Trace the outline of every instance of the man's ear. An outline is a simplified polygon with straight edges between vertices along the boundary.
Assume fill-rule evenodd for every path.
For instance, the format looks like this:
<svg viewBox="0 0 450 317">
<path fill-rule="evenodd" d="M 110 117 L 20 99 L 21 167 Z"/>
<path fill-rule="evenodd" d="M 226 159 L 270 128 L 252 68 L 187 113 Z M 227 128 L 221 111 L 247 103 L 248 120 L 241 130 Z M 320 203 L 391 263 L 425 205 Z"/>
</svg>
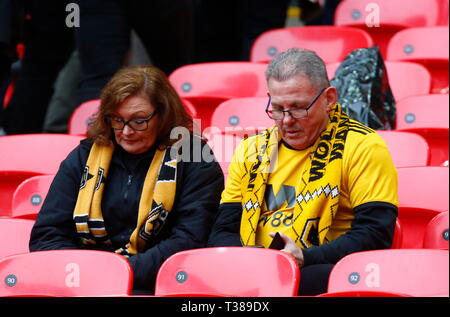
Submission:
<svg viewBox="0 0 450 317">
<path fill-rule="evenodd" d="M 335 87 L 331 86 L 326 89 L 325 94 L 327 102 L 327 110 L 330 111 L 333 107 L 337 101 L 337 91 Z"/>
</svg>

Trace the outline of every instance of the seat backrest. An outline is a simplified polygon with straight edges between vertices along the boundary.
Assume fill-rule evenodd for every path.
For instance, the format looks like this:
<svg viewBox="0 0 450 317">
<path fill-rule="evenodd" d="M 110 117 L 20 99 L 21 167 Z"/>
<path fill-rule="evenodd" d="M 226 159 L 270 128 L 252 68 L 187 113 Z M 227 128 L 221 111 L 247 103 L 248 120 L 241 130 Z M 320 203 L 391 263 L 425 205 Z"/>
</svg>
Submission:
<svg viewBox="0 0 450 317">
<path fill-rule="evenodd" d="M 398 249 L 402 247 L 403 239 L 403 228 L 402 228 L 400 220 L 398 218 L 396 219 L 396 223 L 393 240 L 391 248 L 394 249 Z"/>
<path fill-rule="evenodd" d="M 25 171 L 44 174 L 56 174 L 60 164 L 75 147 L 78 146 L 83 137 L 79 136 L 63 134 L 43 134 L 33 134 L 11 135 L 0 137 L 0 147 L 2 150 L 2 155 L 0 155 L 0 171 Z"/>
<path fill-rule="evenodd" d="M 0 217 L 4 216 L 9 217 L 11 216 L 11 208 L 12 198 L 15 191 L 20 184 L 24 181 L 29 178 L 37 175 L 41 175 L 41 173 L 32 172 L 24 171 L 15 171 L 3 170 L 2 171 L 0 167 Z"/>
<path fill-rule="evenodd" d="M 223 296 L 264 297 L 296 296 L 298 290 L 299 278 L 299 271 L 297 263 L 292 257 L 286 253 L 276 250 L 260 248 L 242 247 L 219 247 L 190 250 L 177 253 L 168 258 L 161 266 L 156 279 L 155 295 L 160 296 L 197 294 Z"/>
<path fill-rule="evenodd" d="M 366 0 L 347 0 L 339 2 L 334 14 L 334 25 L 358 27 L 368 32 L 379 47 L 382 55 L 386 60 L 386 53 L 389 41 L 397 32 L 403 29 L 411 27 L 442 25 L 448 24 L 448 1 L 444 0 L 431 0 L 427 1 L 415 0 L 405 0 L 401 1 L 383 0 L 378 1 Z"/>
<path fill-rule="evenodd" d="M 181 99 L 181 100 L 185 108 L 189 114 L 190 114 L 192 118 L 198 118 L 199 115 L 197 110 L 194 104 L 190 101 L 186 99 L 182 98 Z"/>
<path fill-rule="evenodd" d="M 242 97 L 267 96 L 267 86 L 265 76 L 266 65 L 262 63 L 242 62 L 211 62 L 209 63 L 202 63 L 186 65 L 179 68 L 170 74 L 169 79 L 171 83 L 177 92 L 182 98 L 194 96 L 213 96 L 227 98 Z"/>
<path fill-rule="evenodd" d="M 398 178 L 398 191 L 399 207 L 407 207 L 434 210 L 440 212 L 449 210 L 449 168 L 447 167 L 425 166 L 427 167 L 409 167 L 397 168 Z"/>
<path fill-rule="evenodd" d="M 229 99 L 229 97 L 221 96 L 186 96 L 181 99 L 189 103 L 195 108 L 196 114 L 193 118 L 194 120 L 194 128 L 200 130 L 198 131 L 203 131 L 211 125 L 211 118 L 214 111 L 221 103 Z"/>
<path fill-rule="evenodd" d="M 410 61 L 420 63 L 425 66 L 432 76 L 431 89 L 431 93 L 448 93 L 449 89 L 449 27 L 448 26 L 430 27 L 422 27 L 405 29 L 395 34 L 389 41 L 387 51 L 387 59 L 393 61 Z"/>
<path fill-rule="evenodd" d="M 29 240 L 31 231 L 34 224 L 34 221 L 26 219 L 0 218 L 0 259 L 11 255 L 29 252 Z"/>
<path fill-rule="evenodd" d="M 100 105 L 100 99 L 96 99 L 87 101 L 78 106 L 73 112 L 69 120 L 68 129 L 68 134 L 75 135 L 86 135 L 87 130 L 95 115 L 99 109 Z"/>
<path fill-rule="evenodd" d="M 60 164 L 75 147 L 78 146 L 83 137 L 79 136 L 64 134 L 25 134 L 21 135 L 0 136 L 0 147 L 1 151 L 0 160 L 0 216 L 10 216 L 12 199 L 13 194 L 18 185 L 26 179 L 33 176 L 47 174 L 56 174 Z"/>
<path fill-rule="evenodd" d="M 431 88 L 431 75 L 425 67 L 419 64 L 404 62 L 391 62 L 385 62 L 387 75 L 393 96 L 397 102 L 407 97 L 415 95 L 428 94 Z"/>
<path fill-rule="evenodd" d="M 264 130 L 274 125 L 274 121 L 267 116 L 265 109 L 268 101 L 268 97 L 248 97 L 244 98 L 236 98 L 230 99 L 220 104 L 214 111 L 211 120 L 211 127 L 223 133 L 232 134 L 238 134 L 242 131 L 252 134 L 256 132 Z"/>
<path fill-rule="evenodd" d="M 41 251 L 9 256 L 0 260 L 0 296 L 24 296 L 39 295 L 62 296 L 99 296 L 130 295 L 133 281 L 133 274 L 129 262 L 122 256 L 112 252 L 85 250 L 54 250 L 50 251 Z"/>
<path fill-rule="evenodd" d="M 328 292 L 365 291 L 372 291 L 398 293 L 413 296 L 423 297 L 438 296 L 449 296 L 449 255 L 448 250 L 416 249 L 391 249 L 387 250 L 379 250 L 353 253 L 346 256 L 336 263 L 330 274 L 328 286 Z"/>
<path fill-rule="evenodd" d="M 365 48 L 372 47 L 374 44 L 370 35 L 361 29 L 337 26 L 301 26 L 297 27 L 282 28 L 266 31 L 257 37 L 252 46 L 250 56 L 250 61 L 269 61 L 276 55 L 290 48 L 303 48 L 313 50 L 327 63 L 342 61 L 352 51 L 359 48 Z"/>
<path fill-rule="evenodd" d="M 449 212 L 447 211 L 439 214 L 434 217 L 427 225 L 424 236 L 423 243 L 423 248 L 442 249 L 449 249 Z"/>
<path fill-rule="evenodd" d="M 426 26 L 443 25 L 448 17 L 448 12 L 441 12 L 445 7 L 444 1 L 438 0 L 427 0 L 429 1 L 413 0 L 396 1 L 388 0 L 379 0 L 375 2 L 368 0 L 346 0 L 340 2 L 335 11 L 334 22 L 335 25 L 365 25 L 371 22 L 379 22 L 379 27 L 392 25 L 407 28 L 411 27 Z"/>
<path fill-rule="evenodd" d="M 449 128 L 449 94 L 425 94 L 427 95 L 413 96 L 399 101 L 396 106 L 397 115 L 396 126 L 396 130 L 416 131 L 425 129 L 430 130 L 444 130 L 445 134 Z"/>
<path fill-rule="evenodd" d="M 225 182 L 228 175 L 228 168 L 233 158 L 234 153 L 236 148 L 239 144 L 242 138 L 239 134 L 235 135 L 218 133 L 213 133 L 208 136 L 208 144 L 211 148 L 214 154 L 215 158 L 219 164 L 224 174 Z"/>
<path fill-rule="evenodd" d="M 430 165 L 435 166 L 448 166 L 449 156 L 449 98 L 448 94 L 431 94 L 427 95 L 417 96 L 404 99 L 397 103 L 397 110 L 396 130 L 413 132 L 422 135 L 426 140 L 429 145 L 431 154 Z"/>
<path fill-rule="evenodd" d="M 416 133 L 387 130 L 380 130 L 376 132 L 385 140 L 391 155 L 394 165 L 397 167 L 427 166 L 430 160 L 430 152 L 428 144 L 424 138 Z"/>
<path fill-rule="evenodd" d="M 429 71 L 423 66 L 419 64 L 410 62 L 403 62 L 387 61 L 385 62 L 386 71 L 390 87 L 395 100 L 398 101 L 411 96 L 421 95 L 430 93 L 432 79 Z M 326 64 L 328 75 L 330 79 L 334 78 L 336 71 L 341 63 Z"/>
<path fill-rule="evenodd" d="M 426 167 L 409 167 L 397 168 L 398 178 L 398 189 L 399 211 L 398 217 L 401 222 L 403 234 L 403 239 L 402 248 L 421 248 L 423 244 L 423 239 L 426 227 L 430 220 L 436 215 L 449 209 L 449 176 L 448 167 L 424 166 Z"/>
<path fill-rule="evenodd" d="M 54 177 L 54 175 L 39 175 L 37 176 L 31 177 L 22 182 L 17 188 L 13 194 L 11 210 L 11 217 L 21 218 L 36 219 L 37 215 L 41 208 L 44 200 L 47 194 Z"/>
<path fill-rule="evenodd" d="M 389 61 L 425 61 L 440 60 L 449 62 L 449 26 L 436 26 L 434 27 L 415 27 L 402 30 L 396 33 L 391 39 L 388 46 L 387 57 Z"/>
</svg>

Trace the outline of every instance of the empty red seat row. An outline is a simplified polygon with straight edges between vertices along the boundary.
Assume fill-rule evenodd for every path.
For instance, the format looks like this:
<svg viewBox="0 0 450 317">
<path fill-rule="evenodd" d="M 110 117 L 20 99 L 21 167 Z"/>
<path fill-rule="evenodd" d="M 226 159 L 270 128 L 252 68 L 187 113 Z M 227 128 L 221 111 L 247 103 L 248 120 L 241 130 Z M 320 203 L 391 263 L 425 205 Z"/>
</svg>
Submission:
<svg viewBox="0 0 450 317">
<path fill-rule="evenodd" d="M 348 26 L 358 28 L 363 30 L 370 34 L 374 41 L 380 48 L 381 53 L 386 58 L 389 41 L 396 33 L 407 28 L 418 27 L 431 27 L 444 25 L 448 26 L 449 22 L 449 5 L 447 0 L 430 0 L 426 1 L 416 0 L 381 0 L 377 1 L 365 0 L 342 0 L 336 8 L 334 15 L 334 25 L 339 26 Z"/>
<path fill-rule="evenodd" d="M 158 271 L 155 287 L 155 296 L 161 297 L 188 296 L 245 297 L 295 297 L 301 277 L 297 262 L 289 255 L 281 251 L 261 248 L 237 247 L 218 247 L 181 251 L 169 257 Z M 130 265 L 124 257 L 111 252 L 80 250 L 56 250 L 14 255 L 0 259 L 0 296 L 131 296 L 132 274 Z M 327 293 L 318 296 L 350 296 L 449 297 L 449 250 L 423 249 L 396 249 L 359 252 L 347 255 L 336 264 L 330 274 Z"/>
</svg>

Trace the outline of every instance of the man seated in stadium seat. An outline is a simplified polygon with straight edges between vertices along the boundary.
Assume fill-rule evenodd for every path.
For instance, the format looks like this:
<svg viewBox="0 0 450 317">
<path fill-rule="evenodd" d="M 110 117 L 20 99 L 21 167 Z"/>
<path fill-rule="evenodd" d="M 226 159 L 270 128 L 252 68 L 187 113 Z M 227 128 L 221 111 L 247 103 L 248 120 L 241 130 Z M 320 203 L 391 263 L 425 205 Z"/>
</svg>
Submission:
<svg viewBox="0 0 450 317">
<path fill-rule="evenodd" d="M 280 233 L 282 251 L 289 253 L 296 259 L 301 269 L 299 295 L 313 295 L 326 292 L 329 274 L 334 264 L 344 256 L 353 252 L 391 247 L 398 210 L 397 185 L 397 174 L 385 142 L 375 131 L 348 117 L 337 102 L 337 91 L 329 83 L 324 63 L 313 51 L 291 49 L 276 56 L 269 65 L 266 72 L 269 101 L 265 112 L 275 121 L 275 126 L 261 133 L 243 140 L 235 151 L 233 160 L 229 167 L 229 175 L 222 197 L 218 215 L 208 242 L 208 246 L 258 246 L 269 247 L 276 232 Z"/>
<path fill-rule="evenodd" d="M 178 147 L 180 140 L 172 138 L 171 132 L 174 127 L 184 127 L 187 132 L 186 143 L 196 142 L 204 149 L 209 150 L 209 145 L 192 135 L 192 120 L 184 108 L 180 99 L 162 71 L 153 66 L 133 66 L 118 71 L 103 90 L 99 112 L 88 132 L 88 138 L 82 141 L 61 164 L 52 184 L 32 231 L 30 241 L 30 251 L 58 249 L 92 249 L 116 252 L 127 257 L 133 269 L 135 293 L 152 293 L 157 273 L 162 262 L 176 252 L 205 246 L 218 208 L 224 180 L 220 165 L 214 160 L 192 159 L 192 153 L 184 153 L 185 147 Z"/>
</svg>

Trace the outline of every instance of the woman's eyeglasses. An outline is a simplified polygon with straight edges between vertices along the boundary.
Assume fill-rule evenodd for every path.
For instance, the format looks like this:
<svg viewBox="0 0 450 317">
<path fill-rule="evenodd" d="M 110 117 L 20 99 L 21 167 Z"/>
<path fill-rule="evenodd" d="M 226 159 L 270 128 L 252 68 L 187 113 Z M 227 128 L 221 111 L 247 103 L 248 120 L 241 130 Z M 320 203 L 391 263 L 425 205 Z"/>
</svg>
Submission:
<svg viewBox="0 0 450 317">
<path fill-rule="evenodd" d="M 148 123 L 156 113 L 156 109 L 154 112 L 150 114 L 147 118 L 135 118 L 128 120 L 124 120 L 122 119 L 109 116 L 105 116 L 105 119 L 109 121 L 111 125 L 112 128 L 116 130 L 123 130 L 125 126 L 126 125 L 127 125 L 131 128 L 136 131 L 143 131 L 147 129 L 148 127 Z"/>
</svg>

